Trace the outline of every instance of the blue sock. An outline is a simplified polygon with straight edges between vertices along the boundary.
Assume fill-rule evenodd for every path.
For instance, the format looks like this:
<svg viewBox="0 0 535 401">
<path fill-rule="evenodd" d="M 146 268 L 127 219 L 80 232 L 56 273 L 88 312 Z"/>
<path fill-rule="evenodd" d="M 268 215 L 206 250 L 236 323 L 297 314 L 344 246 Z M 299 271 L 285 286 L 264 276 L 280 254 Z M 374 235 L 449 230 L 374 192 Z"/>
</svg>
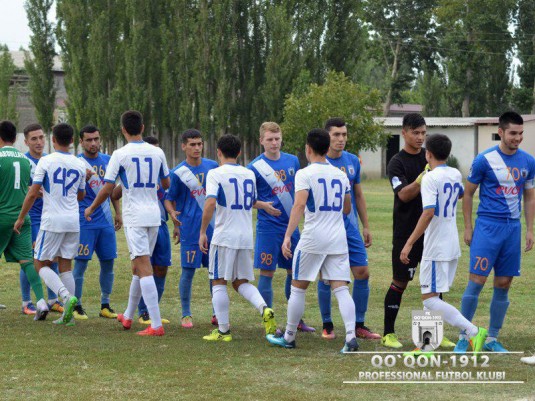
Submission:
<svg viewBox="0 0 535 401">
<path fill-rule="evenodd" d="M 331 289 L 330 285 L 325 284 L 322 280 L 318 280 L 318 299 L 320 311 L 323 323 L 332 322 L 331 313 Z"/>
<path fill-rule="evenodd" d="M 291 286 L 292 278 L 292 274 L 287 274 L 285 284 L 285 295 L 287 300 L 289 300 L 291 292 Z"/>
<path fill-rule="evenodd" d="M 158 301 L 159 303 L 161 299 L 164 292 L 166 280 L 166 276 L 158 276 L 154 275 L 154 279 L 157 290 L 158 297 Z"/>
<path fill-rule="evenodd" d="M 23 269 L 21 267 L 19 275 L 22 299 L 23 302 L 31 302 L 31 295 L 30 291 L 31 289 L 30 284 Z"/>
<path fill-rule="evenodd" d="M 368 279 L 354 279 L 354 285 L 352 295 L 355 305 L 355 309 L 356 313 L 354 322 L 364 324 L 365 320 L 365 315 L 367 310 L 370 291 Z"/>
<path fill-rule="evenodd" d="M 191 297 L 192 283 L 196 268 L 190 268 L 182 267 L 182 271 L 179 283 L 179 290 L 181 302 L 182 310 L 182 317 L 191 316 L 191 311 L 190 307 L 191 301 Z M 210 289 L 211 287 L 211 280 L 210 282 Z"/>
<path fill-rule="evenodd" d="M 469 280 L 461 301 L 461 313 L 467 320 L 472 321 L 476 311 L 478 304 L 478 298 L 480 293 L 483 288 L 483 285 L 478 284 L 470 280 Z M 464 330 L 461 330 L 461 334 L 465 334 Z"/>
<path fill-rule="evenodd" d="M 272 280 L 273 278 L 268 276 L 260 275 L 258 281 L 258 290 L 266 303 L 267 306 L 271 308 L 273 303 L 273 295 Z"/>
<path fill-rule="evenodd" d="M 110 295 L 112 292 L 114 280 L 114 259 L 107 260 L 100 260 L 100 274 L 99 279 L 101 291 L 101 304 L 109 304 L 110 300 Z"/>
<path fill-rule="evenodd" d="M 55 299 L 59 298 L 58 297 L 51 289 L 47 287 L 47 292 L 48 300 Z M 58 263 L 53 263 L 50 268 L 53 271 L 59 276 L 59 274 Z M 82 279 L 83 281 L 83 278 Z"/>
<path fill-rule="evenodd" d="M 503 324 L 508 307 L 510 303 L 508 299 L 508 289 L 494 287 L 493 297 L 490 304 L 490 320 L 488 333 L 488 337 L 493 337 L 497 338 L 500 330 Z"/>
<path fill-rule="evenodd" d="M 138 312 L 140 316 L 145 313 L 148 313 L 148 310 L 144 301 L 143 297 L 141 297 L 138 306 Z"/>
<path fill-rule="evenodd" d="M 82 295 L 83 289 L 84 277 L 88 264 L 89 260 L 79 260 L 75 259 L 73 272 L 73 276 L 75 281 L 75 295 L 78 299 L 78 303 L 80 306 Z M 50 299 L 50 294 L 49 297 Z"/>
</svg>

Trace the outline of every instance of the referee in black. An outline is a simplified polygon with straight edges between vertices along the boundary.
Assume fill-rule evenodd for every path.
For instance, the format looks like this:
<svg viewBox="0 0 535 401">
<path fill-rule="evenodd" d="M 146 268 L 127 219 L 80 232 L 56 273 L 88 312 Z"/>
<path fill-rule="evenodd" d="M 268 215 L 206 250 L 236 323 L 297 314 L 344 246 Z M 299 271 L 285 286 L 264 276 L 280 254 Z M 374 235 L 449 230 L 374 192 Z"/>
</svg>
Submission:
<svg viewBox="0 0 535 401">
<path fill-rule="evenodd" d="M 397 348 L 403 347 L 395 333 L 395 323 L 400 306 L 403 293 L 409 282 L 413 279 L 418 265 L 422 257 L 424 235 L 415 243 L 409 255 L 410 262 L 406 265 L 400 261 L 400 253 L 415 227 L 422 212 L 422 201 L 420 191 L 421 180 L 424 174 L 427 163 L 423 146 L 426 136 L 426 121 L 420 114 L 411 113 L 404 116 L 402 124 L 402 133 L 405 143 L 402 150 L 391 159 L 387 167 L 387 172 L 394 194 L 393 225 L 393 241 L 392 256 L 393 278 L 384 300 L 384 335 L 380 343 L 386 347 Z"/>
</svg>

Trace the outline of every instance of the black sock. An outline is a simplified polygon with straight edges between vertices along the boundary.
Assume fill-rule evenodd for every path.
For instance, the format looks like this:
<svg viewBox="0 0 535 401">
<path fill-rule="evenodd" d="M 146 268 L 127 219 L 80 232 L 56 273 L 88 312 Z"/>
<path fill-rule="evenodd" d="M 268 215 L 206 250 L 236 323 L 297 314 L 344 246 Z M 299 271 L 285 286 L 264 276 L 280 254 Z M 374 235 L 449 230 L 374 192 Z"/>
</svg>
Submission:
<svg viewBox="0 0 535 401">
<path fill-rule="evenodd" d="M 334 328 L 334 326 L 332 322 L 323 322 L 323 329 L 325 329 L 329 331 L 330 333 Z"/>
<path fill-rule="evenodd" d="M 358 328 L 363 328 L 364 326 L 364 322 L 356 322 L 355 325 L 356 330 Z"/>
<path fill-rule="evenodd" d="M 395 332 L 395 321 L 397 317 L 404 289 L 401 288 L 392 283 L 385 297 L 384 304 L 384 335 Z"/>
</svg>

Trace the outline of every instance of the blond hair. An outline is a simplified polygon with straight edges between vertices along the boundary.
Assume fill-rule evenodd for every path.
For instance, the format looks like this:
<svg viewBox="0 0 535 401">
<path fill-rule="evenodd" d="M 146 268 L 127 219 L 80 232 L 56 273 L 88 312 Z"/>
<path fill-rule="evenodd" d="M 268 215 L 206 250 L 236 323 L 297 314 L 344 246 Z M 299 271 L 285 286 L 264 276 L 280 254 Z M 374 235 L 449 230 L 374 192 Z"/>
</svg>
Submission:
<svg viewBox="0 0 535 401">
<path fill-rule="evenodd" d="M 267 131 L 275 133 L 277 133 L 281 132 L 280 126 L 277 123 L 273 122 L 264 122 L 260 127 L 259 131 L 260 135 L 260 139 L 262 139 Z"/>
</svg>

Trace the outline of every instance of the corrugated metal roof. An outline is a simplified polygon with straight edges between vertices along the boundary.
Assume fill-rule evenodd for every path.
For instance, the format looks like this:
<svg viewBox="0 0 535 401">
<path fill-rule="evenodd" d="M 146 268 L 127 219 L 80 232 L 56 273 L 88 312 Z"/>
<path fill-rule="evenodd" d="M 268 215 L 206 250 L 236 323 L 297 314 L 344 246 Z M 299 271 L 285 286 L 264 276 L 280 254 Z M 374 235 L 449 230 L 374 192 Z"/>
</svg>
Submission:
<svg viewBox="0 0 535 401">
<path fill-rule="evenodd" d="M 10 51 L 10 53 L 13 59 L 15 65 L 17 69 L 25 69 L 24 65 L 25 53 L 24 51 Z M 63 72 L 64 71 L 62 65 L 61 59 L 60 56 L 55 56 L 54 59 L 53 67 L 53 71 L 59 72 Z"/>
</svg>

